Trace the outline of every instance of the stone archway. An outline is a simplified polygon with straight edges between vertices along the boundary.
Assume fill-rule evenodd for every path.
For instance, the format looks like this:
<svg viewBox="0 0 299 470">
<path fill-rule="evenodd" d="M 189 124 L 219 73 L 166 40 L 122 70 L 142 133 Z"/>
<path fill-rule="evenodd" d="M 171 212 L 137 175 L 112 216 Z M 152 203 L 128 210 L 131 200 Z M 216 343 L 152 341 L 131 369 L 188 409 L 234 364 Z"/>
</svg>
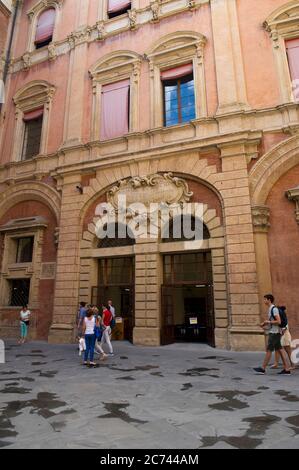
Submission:
<svg viewBox="0 0 299 470">
<path fill-rule="evenodd" d="M 39 182 L 30 182 L 30 186 L 26 183 L 21 183 L 9 186 L 7 189 L 0 194 L 0 215 L 7 211 L 9 208 L 22 201 L 31 200 L 39 201 L 44 204 L 52 210 L 56 217 L 57 223 L 59 222 L 60 218 L 60 213 L 61 197 L 57 191 L 53 188 L 46 184 Z"/>
<path fill-rule="evenodd" d="M 20 304 L 15 302 L 28 303 L 32 313 L 31 330 L 32 337 L 39 339 L 46 339 L 52 320 L 57 252 L 56 247 L 60 209 L 60 196 L 54 189 L 45 184 L 37 182 L 33 182 L 29 184 L 21 183 L 10 186 L 0 195 L 0 205 L 1 269 L 0 290 L 1 318 L 0 322 L 1 334 L 8 336 L 12 335 L 16 328 Z M 28 241 L 30 247 L 25 261 L 18 257 L 19 247 L 22 241 Z M 19 289 L 22 295 L 17 294 Z"/>
<path fill-rule="evenodd" d="M 134 344 L 141 344 L 156 345 L 160 344 L 160 338 L 161 316 L 156 314 L 161 310 L 160 298 L 161 274 L 162 265 L 161 256 L 169 249 L 175 252 L 180 250 L 192 252 L 200 250 L 211 250 L 214 275 L 215 328 L 216 346 L 223 348 L 228 348 L 228 328 L 229 324 L 227 298 L 225 247 L 224 230 L 221 219 L 214 208 L 205 203 L 203 206 L 202 219 L 211 237 L 203 242 L 182 242 L 171 244 L 163 244 L 159 234 L 158 239 L 152 240 L 137 237 L 136 245 L 123 247 L 112 250 L 97 249 L 95 239 L 96 225 L 98 221 L 97 217 L 90 223 L 82 235 L 80 260 L 80 299 L 90 302 L 90 293 L 91 287 L 96 282 L 97 270 L 95 261 L 100 257 L 123 256 L 135 256 L 136 280 L 136 323 L 134 333 Z M 126 194 L 128 198 L 128 203 L 138 201 L 145 203 L 156 203 L 160 197 L 164 197 L 166 202 L 189 202 L 193 195 L 188 186 L 187 180 L 183 177 L 178 177 L 168 173 L 161 173 L 142 177 L 135 177 L 122 180 L 115 185 L 106 189 L 108 202 L 115 204 L 117 193 Z M 84 216 L 88 211 L 89 204 L 95 204 L 96 198 L 100 198 L 103 191 L 95 194 L 94 189 L 100 186 L 95 180 L 85 192 L 94 193 L 82 213 L 82 225 L 84 225 Z M 201 184 L 202 182 L 192 176 L 194 183 Z"/>
<path fill-rule="evenodd" d="M 299 184 L 298 178 L 294 177 L 298 173 L 299 163 L 299 135 L 297 134 L 276 146 L 263 156 L 254 166 L 249 174 L 250 190 L 251 191 L 254 232 L 259 290 L 261 294 L 272 291 L 278 303 L 289 304 L 292 299 L 289 309 L 290 316 L 295 318 L 297 314 L 296 297 L 292 297 L 296 277 L 296 270 L 293 265 L 296 264 L 295 253 L 288 252 L 290 245 L 292 250 L 296 244 L 298 228 L 296 224 L 296 188 Z M 292 283 L 287 278 L 287 272 L 292 272 L 293 287 L 290 295 L 286 295 Z M 299 327 L 292 322 L 293 331 Z M 284 252 L 281 251 L 281 246 L 285 246 Z"/>
</svg>

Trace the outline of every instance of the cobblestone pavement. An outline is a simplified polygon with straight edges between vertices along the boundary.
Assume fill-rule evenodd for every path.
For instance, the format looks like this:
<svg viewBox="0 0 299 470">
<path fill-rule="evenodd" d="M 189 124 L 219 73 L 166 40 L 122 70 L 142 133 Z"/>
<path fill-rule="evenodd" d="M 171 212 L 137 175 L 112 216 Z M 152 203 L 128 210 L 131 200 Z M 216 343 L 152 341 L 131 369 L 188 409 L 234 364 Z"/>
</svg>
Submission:
<svg viewBox="0 0 299 470">
<path fill-rule="evenodd" d="M 216 350 L 203 345 L 181 344 L 158 348 L 135 347 L 128 343 L 114 343 L 116 355 L 96 369 L 87 369 L 82 366 L 75 345 L 53 346 L 43 343 L 31 343 L 21 347 L 8 341 L 6 352 L 6 365 L 0 365 L 0 448 L 49 448 L 146 449 L 253 448 L 299 448 L 299 369 L 290 376 L 277 376 L 277 371 L 271 371 L 265 376 L 254 375 L 252 367 L 259 366 L 263 357 L 262 353 L 238 353 Z"/>
</svg>

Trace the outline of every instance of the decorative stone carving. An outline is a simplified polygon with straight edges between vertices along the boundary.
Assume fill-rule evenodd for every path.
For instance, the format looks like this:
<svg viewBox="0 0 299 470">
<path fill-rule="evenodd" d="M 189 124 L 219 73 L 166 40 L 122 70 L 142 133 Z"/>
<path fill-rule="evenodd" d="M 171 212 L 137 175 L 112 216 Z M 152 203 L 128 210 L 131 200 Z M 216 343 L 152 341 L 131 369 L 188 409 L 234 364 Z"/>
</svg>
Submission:
<svg viewBox="0 0 299 470">
<path fill-rule="evenodd" d="M 254 232 L 257 233 L 268 233 L 270 226 L 270 211 L 269 207 L 260 205 L 262 206 L 253 206 L 252 209 L 252 213 Z"/>
<path fill-rule="evenodd" d="M 135 30 L 137 27 L 137 11 L 134 9 L 128 11 L 130 24 L 130 28 L 131 30 Z"/>
<path fill-rule="evenodd" d="M 48 47 L 49 60 L 55 60 L 57 56 L 56 48 L 54 44 L 50 44 Z"/>
<path fill-rule="evenodd" d="M 191 10 L 195 9 L 196 8 L 196 4 L 195 0 L 187 0 L 187 7 Z"/>
<path fill-rule="evenodd" d="M 118 208 L 118 196 L 126 196 L 127 205 L 137 202 L 146 205 L 153 203 L 162 203 L 171 204 L 189 202 L 194 193 L 189 191 L 187 182 L 180 178 L 176 177 L 171 173 L 166 173 L 162 175 L 157 174 L 141 177 L 137 177 L 120 181 L 117 185 L 110 189 L 107 195 L 107 200 L 112 204 L 114 208 Z"/>
<path fill-rule="evenodd" d="M 152 16 L 153 14 L 152 22 L 159 22 L 160 18 L 160 3 L 159 1 L 155 1 L 151 3 L 150 8 L 151 6 Z"/>
<path fill-rule="evenodd" d="M 97 40 L 100 41 L 104 40 L 106 36 L 105 24 L 104 21 L 98 21 L 96 24 L 96 28 L 98 33 Z"/>
<path fill-rule="evenodd" d="M 291 189 L 286 192 L 286 195 L 290 201 L 294 201 L 296 205 L 296 209 L 295 212 L 296 216 L 296 220 L 299 226 L 299 185 L 297 188 Z"/>
<path fill-rule="evenodd" d="M 25 53 L 22 58 L 23 63 L 23 67 L 25 71 L 30 69 L 31 65 L 31 55 L 29 53 Z"/>
</svg>

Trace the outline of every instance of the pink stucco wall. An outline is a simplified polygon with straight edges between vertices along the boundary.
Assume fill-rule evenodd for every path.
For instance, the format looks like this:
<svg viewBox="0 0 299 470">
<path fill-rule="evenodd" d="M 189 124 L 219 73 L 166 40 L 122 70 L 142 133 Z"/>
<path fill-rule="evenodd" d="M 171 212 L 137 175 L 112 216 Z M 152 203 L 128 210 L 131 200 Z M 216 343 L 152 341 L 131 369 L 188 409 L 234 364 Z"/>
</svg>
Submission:
<svg viewBox="0 0 299 470">
<path fill-rule="evenodd" d="M 256 109 L 274 106 L 278 105 L 280 97 L 278 77 L 273 50 L 272 42 L 268 33 L 263 27 L 263 23 L 274 10 L 287 3 L 285 0 L 237 0 L 239 21 L 243 56 L 246 80 L 248 99 L 250 106 Z"/>
<path fill-rule="evenodd" d="M 103 42 L 95 42 L 88 45 L 86 59 L 82 65 L 85 70 L 85 92 L 84 101 L 83 138 L 86 143 L 90 138 L 91 111 L 92 101 L 92 88 L 88 70 L 104 55 L 117 50 L 130 50 L 142 55 L 148 51 L 154 42 L 167 34 L 178 31 L 195 31 L 205 35 L 208 41 L 205 50 L 205 67 L 208 109 L 209 116 L 213 116 L 217 109 L 217 90 L 210 5 L 206 4 L 199 9 L 176 15 L 155 24 L 147 24 L 134 31 L 128 31 L 107 39 Z M 263 23 L 269 15 L 281 5 L 285 4 L 285 0 L 237 0 L 241 37 L 241 44 L 245 69 L 248 100 L 252 108 L 262 108 L 276 106 L 280 102 L 278 78 L 271 41 L 268 34 L 263 27 Z M 20 87 L 34 80 L 45 80 L 56 87 L 56 91 L 51 114 L 48 153 L 55 152 L 63 142 L 63 135 L 65 107 L 70 68 L 70 52 L 53 61 L 34 66 L 27 72 L 12 75 L 8 98 L 9 105 L 5 117 L 5 135 L 1 163 L 10 161 L 15 120 L 12 98 Z M 79 0 L 64 0 L 55 34 L 57 39 L 63 39 L 82 23 L 95 24 L 98 19 L 98 10 L 99 4 L 97 0 L 91 0 L 86 14 L 78 15 Z M 140 92 L 140 118 L 139 127 L 140 131 L 148 129 L 150 125 L 149 94 L 150 85 L 148 63 L 143 61 L 141 73 Z M 27 13 L 37 0 L 26 0 L 24 4 L 16 35 L 13 57 L 20 57 L 26 51 L 29 23 Z M 142 0 L 141 7 L 148 4 L 148 0 Z"/>
</svg>

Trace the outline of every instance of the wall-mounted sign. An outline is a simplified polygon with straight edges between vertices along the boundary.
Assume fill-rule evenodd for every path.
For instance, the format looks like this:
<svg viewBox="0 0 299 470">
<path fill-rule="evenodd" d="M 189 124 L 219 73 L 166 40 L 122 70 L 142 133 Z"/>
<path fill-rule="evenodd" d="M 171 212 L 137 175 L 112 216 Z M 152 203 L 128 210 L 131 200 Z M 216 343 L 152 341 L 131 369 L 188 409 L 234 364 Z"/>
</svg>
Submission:
<svg viewBox="0 0 299 470">
<path fill-rule="evenodd" d="M 197 325 L 198 324 L 198 320 L 197 317 L 193 317 L 195 318 L 190 318 L 189 321 L 190 321 L 190 325 Z"/>
</svg>

